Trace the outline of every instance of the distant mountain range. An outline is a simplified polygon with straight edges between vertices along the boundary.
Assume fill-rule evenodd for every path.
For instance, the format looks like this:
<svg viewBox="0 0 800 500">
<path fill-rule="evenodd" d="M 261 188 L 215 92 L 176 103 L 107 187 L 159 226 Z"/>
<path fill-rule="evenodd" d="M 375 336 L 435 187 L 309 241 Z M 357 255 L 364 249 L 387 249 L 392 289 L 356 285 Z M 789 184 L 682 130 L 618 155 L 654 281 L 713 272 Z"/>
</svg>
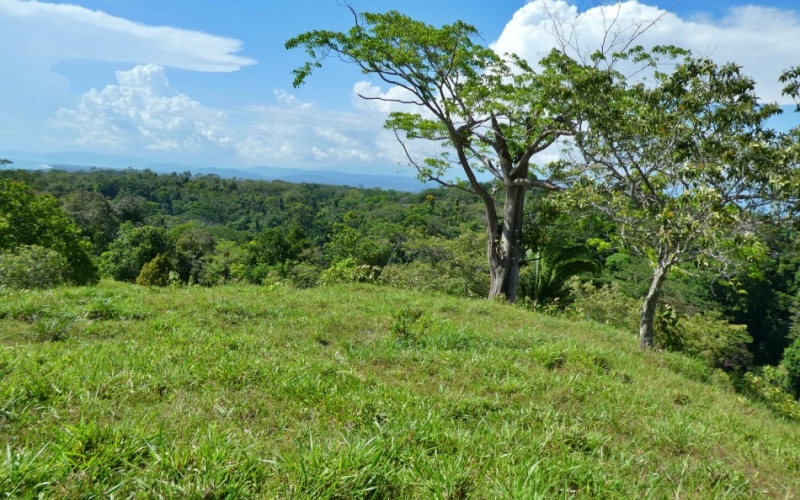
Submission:
<svg viewBox="0 0 800 500">
<path fill-rule="evenodd" d="M 432 183 L 423 184 L 415 178 L 398 175 L 377 175 L 353 173 L 329 170 L 308 170 L 288 168 L 264 167 L 231 168 L 204 166 L 191 166 L 175 163 L 152 163 L 147 160 L 125 156 L 74 152 L 48 153 L 35 153 L 15 151 L 0 151 L 0 158 L 10 159 L 13 163 L 4 168 L 35 169 L 46 169 L 50 168 L 68 171 L 86 171 L 92 168 L 111 169 L 133 168 L 139 170 L 147 169 L 159 173 L 180 173 L 188 171 L 198 175 L 217 175 L 223 178 L 232 178 L 258 180 L 279 180 L 294 183 L 309 183 L 339 185 L 356 187 L 390 189 L 400 191 L 417 192 L 436 185 Z"/>
</svg>

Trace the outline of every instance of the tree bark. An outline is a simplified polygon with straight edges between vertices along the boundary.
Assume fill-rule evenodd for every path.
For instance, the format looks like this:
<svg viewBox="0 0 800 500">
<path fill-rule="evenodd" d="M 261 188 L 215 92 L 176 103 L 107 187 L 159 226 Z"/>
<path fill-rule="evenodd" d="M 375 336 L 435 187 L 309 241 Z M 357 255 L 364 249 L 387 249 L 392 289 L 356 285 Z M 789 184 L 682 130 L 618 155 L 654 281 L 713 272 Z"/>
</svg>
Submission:
<svg viewBox="0 0 800 500">
<path fill-rule="evenodd" d="M 669 268 L 669 265 L 659 261 L 654 271 L 651 285 L 643 303 L 640 314 L 639 337 L 639 347 L 644 350 L 652 348 L 654 343 L 654 326 L 658 303 L 659 296 Z"/>
<path fill-rule="evenodd" d="M 520 266 L 523 255 L 523 248 L 522 235 L 524 220 L 524 206 L 526 187 L 522 186 L 516 186 L 509 182 L 506 186 L 506 193 L 502 223 L 486 225 L 489 232 L 488 253 L 491 280 L 490 284 L 489 299 L 502 295 L 511 302 L 516 301 L 519 278 Z M 492 225 L 497 229 L 492 232 Z"/>
</svg>

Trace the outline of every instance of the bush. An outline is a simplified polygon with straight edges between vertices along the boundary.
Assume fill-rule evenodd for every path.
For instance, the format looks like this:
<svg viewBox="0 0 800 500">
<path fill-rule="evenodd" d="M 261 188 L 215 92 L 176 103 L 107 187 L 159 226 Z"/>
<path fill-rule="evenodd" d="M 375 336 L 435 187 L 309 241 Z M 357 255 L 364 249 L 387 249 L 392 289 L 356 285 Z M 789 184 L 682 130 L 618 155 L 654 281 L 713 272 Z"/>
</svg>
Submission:
<svg viewBox="0 0 800 500">
<path fill-rule="evenodd" d="M 48 288 L 57 286 L 64 283 L 68 266 L 66 259 L 54 250 L 44 248 L 37 245 L 22 245 L 9 252 L 0 254 L 0 287 L 20 289 Z"/>
<path fill-rule="evenodd" d="M 784 351 L 781 365 L 786 372 L 787 382 L 788 388 L 795 398 L 800 397 L 800 338 L 798 338 L 788 347 Z"/>
<path fill-rule="evenodd" d="M 640 303 L 636 299 L 626 296 L 615 283 L 611 285 L 598 288 L 589 283 L 576 282 L 572 283 L 571 292 L 574 298 L 572 309 L 578 316 L 601 323 L 608 324 L 627 331 L 638 332 Z"/>
<path fill-rule="evenodd" d="M 781 385 L 785 380 L 786 373 L 782 373 L 782 367 L 765 366 L 754 372 L 748 372 L 744 374 L 741 389 L 750 396 L 762 401 L 773 411 L 785 417 L 795 420 L 800 420 L 800 403 Z"/>
<path fill-rule="evenodd" d="M 403 246 L 403 252 L 406 260 L 411 260 L 406 264 L 393 264 L 384 266 L 380 280 L 385 283 L 402 288 L 444 292 L 453 295 L 476 297 L 487 297 L 490 283 L 488 266 L 482 245 L 485 241 L 485 233 L 472 231 L 465 229 L 463 234 L 453 239 L 447 239 L 419 234 L 413 231 L 409 233 L 408 240 Z"/>
<path fill-rule="evenodd" d="M 293 285 L 299 288 L 310 288 L 316 286 L 320 280 L 320 269 L 311 263 L 307 262 L 300 262 L 292 267 L 289 272 L 289 276 Z"/>
<path fill-rule="evenodd" d="M 221 284 L 232 281 L 239 281 L 244 279 L 246 274 L 246 255 L 245 250 L 233 241 L 222 239 L 217 242 L 212 255 L 204 257 L 205 262 L 202 267 L 198 280 L 201 285 L 208 286 L 212 286 Z"/>
<path fill-rule="evenodd" d="M 159 286 L 164 287 L 170 285 L 171 281 L 171 273 L 175 273 L 175 267 L 168 257 L 164 254 L 160 254 L 144 265 L 139 275 L 136 279 L 136 284 L 147 286 Z"/>
<path fill-rule="evenodd" d="M 745 325 L 734 325 L 726 321 L 719 312 L 713 311 L 678 319 L 677 323 L 671 323 L 669 328 L 657 328 L 656 333 L 656 345 L 673 350 L 679 350 L 698 357 L 704 360 L 713 367 L 728 370 L 745 370 L 752 362 L 752 356 L 746 345 L 752 341 Z"/>
<path fill-rule="evenodd" d="M 329 268 L 321 272 L 320 281 L 323 284 L 354 283 L 373 282 L 377 280 L 381 271 L 379 267 L 366 265 L 359 265 L 351 256 L 334 264 Z"/>
</svg>

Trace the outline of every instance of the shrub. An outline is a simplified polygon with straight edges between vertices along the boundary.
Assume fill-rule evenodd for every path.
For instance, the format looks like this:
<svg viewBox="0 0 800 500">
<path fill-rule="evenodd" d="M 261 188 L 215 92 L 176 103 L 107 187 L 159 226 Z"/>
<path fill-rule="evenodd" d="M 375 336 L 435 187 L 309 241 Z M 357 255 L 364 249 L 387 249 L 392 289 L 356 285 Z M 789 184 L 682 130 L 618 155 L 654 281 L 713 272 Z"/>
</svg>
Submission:
<svg viewBox="0 0 800 500">
<path fill-rule="evenodd" d="M 380 282 L 400 288 L 442 292 L 452 295 L 474 297 L 485 297 L 488 293 L 488 273 L 470 273 L 461 268 L 441 263 L 432 263 L 417 261 L 413 261 L 407 264 L 391 264 L 384 267 L 381 273 Z"/>
<path fill-rule="evenodd" d="M 752 341 L 745 325 L 734 325 L 726 321 L 719 312 L 712 311 L 679 319 L 677 323 L 671 323 L 669 328 L 658 328 L 656 332 L 656 344 L 665 348 L 682 351 L 705 360 L 711 366 L 728 370 L 744 370 L 752 363 L 752 356 L 746 345 Z"/>
<path fill-rule="evenodd" d="M 144 265 L 139 275 L 136 279 L 136 284 L 148 286 L 159 286 L 164 287 L 171 284 L 170 274 L 175 272 L 175 268 L 169 258 L 164 254 L 160 254 Z"/>
<path fill-rule="evenodd" d="M 790 391 L 796 398 L 800 397 L 800 338 L 797 338 L 791 345 L 785 349 L 781 363 L 781 365 L 786 372 L 787 384 Z"/>
<path fill-rule="evenodd" d="M 198 280 L 199 283 L 206 286 L 212 286 L 231 281 L 239 281 L 245 278 L 246 272 L 246 255 L 245 250 L 236 243 L 232 241 L 223 239 L 217 242 L 213 254 L 204 257 L 205 262 L 202 267 Z"/>
<path fill-rule="evenodd" d="M 776 367 L 766 366 L 755 372 L 746 372 L 742 380 L 742 389 L 751 396 L 761 400 L 773 411 L 785 417 L 795 420 L 800 420 L 800 403 L 781 386 L 781 379 L 783 375 Z"/>
<path fill-rule="evenodd" d="M 22 245 L 9 252 L 0 254 L 0 287 L 20 289 L 48 288 L 60 285 L 65 281 L 68 264 L 65 258 L 55 251 L 36 245 Z"/>
<path fill-rule="evenodd" d="M 295 287 L 302 288 L 310 288 L 318 284 L 320 280 L 320 269 L 316 266 L 308 262 L 300 262 L 291 268 L 289 272 L 289 276 Z"/>
<path fill-rule="evenodd" d="M 486 297 L 489 291 L 489 270 L 482 244 L 485 240 L 485 233 L 465 229 L 461 236 L 451 239 L 424 235 L 411 231 L 403 248 L 405 259 L 411 261 L 407 264 L 392 264 L 384 266 L 380 280 L 385 283 L 402 288 L 444 292 L 452 295 Z"/>
<path fill-rule="evenodd" d="M 359 265 L 351 256 L 334 264 L 329 268 L 323 271 L 320 276 L 320 282 L 323 284 L 354 283 L 373 282 L 377 280 L 381 271 L 379 267 L 366 265 Z"/>
<path fill-rule="evenodd" d="M 599 288 L 589 283 L 580 283 L 576 281 L 571 285 L 573 299 L 572 310 L 580 317 L 598 322 L 608 324 L 632 332 L 638 331 L 640 302 L 625 295 L 616 284 Z"/>
</svg>

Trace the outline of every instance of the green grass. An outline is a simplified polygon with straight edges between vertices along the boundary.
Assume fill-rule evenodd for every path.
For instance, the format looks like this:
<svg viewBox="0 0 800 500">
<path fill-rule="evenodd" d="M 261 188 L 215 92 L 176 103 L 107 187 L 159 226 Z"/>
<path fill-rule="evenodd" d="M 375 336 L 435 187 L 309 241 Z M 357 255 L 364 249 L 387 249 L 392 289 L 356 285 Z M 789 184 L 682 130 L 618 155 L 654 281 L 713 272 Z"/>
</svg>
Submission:
<svg viewBox="0 0 800 500">
<path fill-rule="evenodd" d="M 727 377 L 677 353 L 639 352 L 631 335 L 599 325 L 543 316 L 508 305 L 371 286 L 325 287 L 307 290 L 255 287 L 155 289 L 104 282 L 98 287 L 0 293 L 0 492 L 19 498 L 161 497 L 172 498 L 531 498 L 598 497 L 611 498 L 800 497 L 800 424 L 786 421 L 734 392 Z"/>
</svg>

